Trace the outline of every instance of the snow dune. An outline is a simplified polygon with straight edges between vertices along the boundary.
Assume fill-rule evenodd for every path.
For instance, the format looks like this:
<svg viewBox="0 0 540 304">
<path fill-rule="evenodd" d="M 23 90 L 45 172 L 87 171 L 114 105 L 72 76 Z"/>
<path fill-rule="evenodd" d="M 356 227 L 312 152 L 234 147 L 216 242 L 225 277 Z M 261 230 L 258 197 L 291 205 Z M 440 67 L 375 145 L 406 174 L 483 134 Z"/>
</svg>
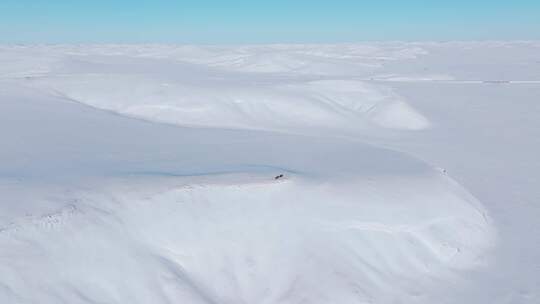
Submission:
<svg viewBox="0 0 540 304">
<path fill-rule="evenodd" d="M 408 154 L 371 144 L 373 138 L 398 141 L 437 126 L 433 118 L 419 111 L 393 89 L 374 78 L 378 75 L 393 75 L 387 79 L 456 79 L 438 72 L 410 71 L 404 64 L 432 52 L 418 45 L 376 45 L 368 46 L 254 46 L 233 48 L 181 46 L 63 46 L 1 47 L 0 58 L 11 65 L 0 69 L 0 135 L 4 147 L 0 151 L 0 301 L 7 303 L 378 303 L 432 303 L 438 300 L 440 290 L 465 279 L 466 272 L 488 266 L 497 237 L 494 224 L 484 206 L 444 171 Z"/>
<path fill-rule="evenodd" d="M 188 126 L 222 127 L 248 129 L 275 130 L 289 132 L 297 130 L 304 134 L 315 128 L 357 132 L 372 125 L 402 129 L 423 129 L 429 126 L 428 120 L 412 108 L 396 94 L 389 89 L 359 81 L 349 80 L 319 80 L 304 76 L 300 76 L 289 79 L 263 74 L 248 74 L 232 71 L 214 70 L 205 66 L 151 59 L 129 59 L 112 57 L 97 61 L 81 60 L 64 62 L 52 77 L 37 77 L 29 79 L 30 83 L 45 88 L 74 101 L 126 115 L 149 120 Z"/>
<path fill-rule="evenodd" d="M 149 187 L 146 179 L 108 181 L 106 186 L 74 191 L 67 198 L 70 205 L 40 217 L 28 217 L 3 229 L 0 238 L 3 245 L 2 258 L 11 262 L 2 266 L 5 301 L 12 302 L 96 302 L 169 303 L 179 299 L 191 303 L 284 302 L 288 303 L 309 302 L 317 303 L 371 301 L 382 302 L 413 298 L 434 280 L 451 279 L 451 271 L 474 266 L 478 257 L 489 244 L 490 229 L 473 199 L 447 182 L 431 177 L 419 177 L 415 182 L 408 179 L 353 181 L 354 187 L 299 180 L 295 177 L 279 182 L 270 181 L 267 175 L 249 175 L 188 178 L 163 179 L 160 186 Z M 392 291 L 388 293 L 388 284 L 392 284 Z"/>
</svg>

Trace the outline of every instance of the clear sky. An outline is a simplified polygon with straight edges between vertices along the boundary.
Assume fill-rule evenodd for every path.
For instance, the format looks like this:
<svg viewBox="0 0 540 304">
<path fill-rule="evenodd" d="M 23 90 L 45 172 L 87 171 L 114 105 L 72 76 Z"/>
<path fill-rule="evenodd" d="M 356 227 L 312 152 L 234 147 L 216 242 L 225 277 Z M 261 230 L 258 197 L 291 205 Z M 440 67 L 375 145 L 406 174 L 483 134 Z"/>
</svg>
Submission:
<svg viewBox="0 0 540 304">
<path fill-rule="evenodd" d="M 320 42 L 347 42 L 381 40 L 540 40 L 540 0 L 374 0 L 370 1 L 358 0 L 264 0 L 257 1 L 237 0 L 23 0 L 0 0 L 0 43 L 135 43 L 144 42 L 234 44 L 239 43 Z"/>
</svg>

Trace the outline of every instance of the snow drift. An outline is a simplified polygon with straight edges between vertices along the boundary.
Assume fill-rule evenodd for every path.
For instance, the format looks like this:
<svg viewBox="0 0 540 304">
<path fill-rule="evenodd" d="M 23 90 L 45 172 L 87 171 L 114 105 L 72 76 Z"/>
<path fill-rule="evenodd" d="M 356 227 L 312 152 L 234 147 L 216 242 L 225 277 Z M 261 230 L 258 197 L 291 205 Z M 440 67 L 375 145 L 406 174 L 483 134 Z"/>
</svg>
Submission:
<svg viewBox="0 0 540 304">
<path fill-rule="evenodd" d="M 214 70 L 208 67 L 184 63 L 174 63 L 153 59 L 129 59 L 112 57 L 97 61 L 85 59 L 69 60 L 59 65 L 58 72 L 48 77 L 34 77 L 27 79 L 29 84 L 46 89 L 71 100 L 118 113 L 148 120 L 190 126 L 221 127 L 307 133 L 314 129 L 328 129 L 358 133 L 371 125 L 382 127 L 417 130 L 429 127 L 429 121 L 390 89 L 361 81 L 347 80 L 318 80 L 303 76 L 290 79 L 262 74 L 248 74 L 232 71 Z"/>
</svg>

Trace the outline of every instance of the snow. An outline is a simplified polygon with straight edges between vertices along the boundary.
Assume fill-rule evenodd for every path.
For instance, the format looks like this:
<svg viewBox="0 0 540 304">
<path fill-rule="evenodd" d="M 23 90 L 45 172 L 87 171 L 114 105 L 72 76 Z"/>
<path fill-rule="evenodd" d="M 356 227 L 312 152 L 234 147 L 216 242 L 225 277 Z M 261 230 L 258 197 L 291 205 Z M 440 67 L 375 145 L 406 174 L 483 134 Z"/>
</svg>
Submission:
<svg viewBox="0 0 540 304">
<path fill-rule="evenodd" d="M 0 271 L 0 302 L 5 303 L 324 303 L 534 303 L 539 299 L 540 217 L 538 205 L 540 176 L 538 118 L 540 44 L 535 42 L 393 43 L 348 45 L 190 46 L 160 45 L 0 46 Z"/>
</svg>

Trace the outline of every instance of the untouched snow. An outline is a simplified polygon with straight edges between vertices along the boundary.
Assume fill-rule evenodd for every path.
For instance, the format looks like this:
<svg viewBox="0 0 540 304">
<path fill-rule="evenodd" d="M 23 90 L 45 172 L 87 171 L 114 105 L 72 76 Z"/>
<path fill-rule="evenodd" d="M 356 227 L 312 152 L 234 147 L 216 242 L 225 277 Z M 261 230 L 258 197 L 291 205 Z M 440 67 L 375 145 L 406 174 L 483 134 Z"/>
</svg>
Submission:
<svg viewBox="0 0 540 304">
<path fill-rule="evenodd" d="M 479 303 L 534 303 L 539 300 L 540 254 L 539 193 L 536 186 L 540 180 L 537 98 L 540 94 L 540 44 L 532 42 L 494 43 L 385 43 L 366 45 L 293 45 L 214 47 L 149 45 L 41 46 L 0 46 L 0 279 L 0 303 Z"/>
</svg>

